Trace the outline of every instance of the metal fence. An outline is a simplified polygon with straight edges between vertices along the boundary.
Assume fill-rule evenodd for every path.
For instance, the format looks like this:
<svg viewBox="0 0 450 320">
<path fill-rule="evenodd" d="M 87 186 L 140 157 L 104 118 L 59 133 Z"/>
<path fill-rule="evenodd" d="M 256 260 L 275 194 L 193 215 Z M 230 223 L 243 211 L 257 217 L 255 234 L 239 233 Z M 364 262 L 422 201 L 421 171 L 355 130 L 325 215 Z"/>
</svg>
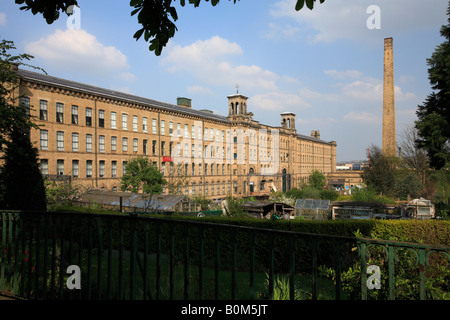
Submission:
<svg viewBox="0 0 450 320">
<path fill-rule="evenodd" d="M 28 299 L 165 299 L 386 299 L 416 299 L 439 298 L 439 294 L 448 295 L 448 269 L 450 254 L 450 248 L 388 241 L 252 228 L 248 227 L 188 220 L 181 220 L 130 215 L 35 212 L 0 212 L 0 292 Z M 438 273 L 443 267 L 447 273 Z"/>
</svg>

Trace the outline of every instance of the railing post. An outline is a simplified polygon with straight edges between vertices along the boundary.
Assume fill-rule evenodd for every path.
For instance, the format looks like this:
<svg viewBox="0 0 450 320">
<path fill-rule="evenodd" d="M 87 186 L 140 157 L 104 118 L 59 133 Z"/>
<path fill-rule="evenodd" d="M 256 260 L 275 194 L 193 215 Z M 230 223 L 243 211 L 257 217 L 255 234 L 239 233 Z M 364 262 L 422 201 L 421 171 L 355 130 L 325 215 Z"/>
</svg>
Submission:
<svg viewBox="0 0 450 320">
<path fill-rule="evenodd" d="M 363 300 L 367 300 L 367 273 L 366 252 L 366 245 L 364 242 L 360 242 L 360 252 L 361 272 L 361 299 Z"/>
<path fill-rule="evenodd" d="M 220 289 L 219 275 L 220 261 L 220 229 L 218 228 L 214 228 L 214 232 L 216 244 L 215 266 L 215 299 L 217 300 L 219 299 Z"/>
<path fill-rule="evenodd" d="M 395 247 L 391 245 L 388 245 L 388 264 L 389 284 L 389 299 L 391 300 L 395 300 Z"/>
<path fill-rule="evenodd" d="M 426 286 L 425 288 L 426 281 L 426 277 L 425 270 L 426 266 L 425 255 L 425 249 L 421 248 L 419 250 L 419 274 L 420 286 L 419 290 L 420 296 L 420 300 L 425 300 L 426 298 Z"/>
<path fill-rule="evenodd" d="M 336 300 L 340 300 L 341 298 L 341 290 L 342 286 L 341 281 L 341 244 L 338 240 L 334 245 L 335 253 L 335 262 L 336 282 L 336 290 L 335 294 Z"/>
<path fill-rule="evenodd" d="M 317 263 L 318 247 L 318 239 L 314 238 L 313 238 L 311 243 L 312 251 L 312 299 L 315 300 L 317 299 L 317 287 L 318 267 Z"/>
<path fill-rule="evenodd" d="M 289 290 L 290 300 L 294 300 L 295 298 L 295 249 L 296 251 L 295 239 L 293 235 L 289 235 L 289 250 L 290 254 L 289 255 L 290 259 L 289 264 Z"/>
<path fill-rule="evenodd" d="M 204 298 L 204 287 L 203 289 L 204 284 L 203 279 L 204 279 L 203 274 L 204 254 L 204 234 L 205 230 L 203 227 L 199 227 L 200 248 L 199 249 L 199 296 L 202 301 Z"/>
<path fill-rule="evenodd" d="M 255 233 L 254 231 L 250 231 L 249 235 L 250 253 L 250 288 L 251 300 L 255 299 L 254 275 L 255 271 Z"/>
<path fill-rule="evenodd" d="M 186 226 L 185 231 L 185 247 L 184 266 L 184 299 L 187 300 L 188 298 L 189 278 L 189 241 L 190 233 L 189 226 Z"/>
</svg>

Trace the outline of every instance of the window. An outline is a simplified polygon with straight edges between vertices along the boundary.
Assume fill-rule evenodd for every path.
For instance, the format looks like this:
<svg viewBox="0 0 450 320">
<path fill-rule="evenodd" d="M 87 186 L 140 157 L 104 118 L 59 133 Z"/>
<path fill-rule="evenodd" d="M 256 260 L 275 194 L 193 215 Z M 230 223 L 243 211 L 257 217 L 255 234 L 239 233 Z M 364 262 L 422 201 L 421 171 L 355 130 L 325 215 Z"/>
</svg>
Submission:
<svg viewBox="0 0 450 320">
<path fill-rule="evenodd" d="M 192 163 L 192 169 L 191 173 L 192 171 L 192 176 L 196 175 L 195 174 L 195 163 Z"/>
<path fill-rule="evenodd" d="M 205 127 L 204 132 L 204 140 L 206 141 L 208 138 L 208 128 Z"/>
<path fill-rule="evenodd" d="M 57 175 L 64 175 L 64 160 L 59 159 L 58 161 L 57 159 Z"/>
<path fill-rule="evenodd" d="M 71 123 L 74 124 L 78 124 L 78 106 L 74 105 L 73 104 L 71 111 L 72 109 L 71 119 Z"/>
<path fill-rule="evenodd" d="M 202 164 L 201 163 L 197 166 L 199 167 L 199 172 L 198 170 L 200 177 L 202 174 Z"/>
<path fill-rule="evenodd" d="M 125 136 L 123 139 L 122 137 L 122 150 L 123 152 L 127 152 L 128 150 L 128 140 Z"/>
<path fill-rule="evenodd" d="M 98 125 L 100 128 L 104 128 L 105 124 L 105 114 L 104 110 L 99 110 L 99 121 Z"/>
<path fill-rule="evenodd" d="M 138 131 L 138 118 L 137 116 L 133 116 L 133 131 L 136 132 Z"/>
<path fill-rule="evenodd" d="M 111 166 L 111 177 L 115 178 L 116 176 L 117 178 L 117 161 L 112 161 Z"/>
<path fill-rule="evenodd" d="M 157 155 L 157 142 L 158 141 L 154 140 L 152 142 L 152 155 L 155 155 L 153 156 Z"/>
<path fill-rule="evenodd" d="M 145 138 L 143 141 L 143 154 L 146 155 L 147 155 L 147 142 L 148 142 Z"/>
<path fill-rule="evenodd" d="M 198 139 L 201 140 L 202 138 L 202 129 L 200 125 L 198 128 Z"/>
<path fill-rule="evenodd" d="M 195 192 L 196 185 L 194 181 L 192 184 L 192 195 L 195 195 L 196 191 Z"/>
<path fill-rule="evenodd" d="M 143 117 L 143 132 L 146 133 L 147 133 L 147 117 Z"/>
<path fill-rule="evenodd" d="M 165 121 L 163 120 L 161 120 L 161 126 L 160 131 L 161 129 L 161 135 L 165 135 Z"/>
<path fill-rule="evenodd" d="M 64 151 L 64 132 L 58 131 L 57 134 L 57 151 Z"/>
<path fill-rule="evenodd" d="M 41 174 L 48 174 L 48 159 L 41 159 L 40 164 L 40 168 Z"/>
<path fill-rule="evenodd" d="M 99 160 L 99 177 L 101 178 L 105 177 L 105 161 L 101 160 L 100 162 Z"/>
<path fill-rule="evenodd" d="M 164 156 L 166 155 L 165 145 L 165 141 L 161 141 L 161 155 Z"/>
<path fill-rule="evenodd" d="M 209 187 L 207 181 L 205 184 L 205 195 L 208 195 L 208 189 Z M 205 167 L 206 169 L 206 166 Z"/>
<path fill-rule="evenodd" d="M 116 129 L 116 112 L 111 112 L 111 129 Z"/>
<path fill-rule="evenodd" d="M 56 103 L 56 122 L 61 123 L 63 123 L 63 113 L 64 105 L 61 103 Z"/>
<path fill-rule="evenodd" d="M 122 114 L 122 130 L 127 130 L 127 114 Z"/>
<path fill-rule="evenodd" d="M 138 140 L 139 139 L 135 138 L 133 140 L 133 152 L 136 153 L 138 152 Z"/>
<path fill-rule="evenodd" d="M 211 175 L 214 175 L 214 164 L 211 164 Z"/>
<path fill-rule="evenodd" d="M 29 116 L 30 114 L 30 98 L 28 97 L 21 97 L 20 99 L 21 103 L 21 107 L 23 107 L 25 114 Z"/>
<path fill-rule="evenodd" d="M 48 130 L 40 130 L 40 149 L 43 150 L 48 150 Z"/>
<path fill-rule="evenodd" d="M 169 142 L 169 149 L 170 155 L 172 158 L 173 154 L 173 142 Z"/>
<path fill-rule="evenodd" d="M 188 125 L 186 124 L 185 123 L 184 130 L 184 137 L 187 138 L 189 137 Z"/>
<path fill-rule="evenodd" d="M 172 136 L 173 134 L 173 122 L 169 122 L 169 135 Z"/>
<path fill-rule="evenodd" d="M 87 160 L 86 163 L 86 177 L 88 178 L 92 177 L 92 160 Z"/>
<path fill-rule="evenodd" d="M 195 127 L 196 126 L 192 125 L 191 130 L 191 138 L 194 139 L 195 139 Z"/>
<path fill-rule="evenodd" d="M 79 150 L 79 137 L 78 133 L 72 133 L 72 151 L 74 152 L 78 152 Z"/>
<path fill-rule="evenodd" d="M 99 138 L 99 151 L 100 153 L 104 153 L 105 151 L 105 137 L 104 135 L 100 135 Z"/>
<path fill-rule="evenodd" d="M 199 189 L 199 194 L 202 195 L 202 182 L 200 182 L 199 184 L 199 188 L 198 191 Z"/>
<path fill-rule="evenodd" d="M 72 176 L 76 178 L 79 176 L 79 161 L 77 160 L 72 160 Z"/>
<path fill-rule="evenodd" d="M 167 163 L 163 162 L 162 161 L 161 168 L 161 172 L 162 176 L 165 176 L 165 164 Z"/>
<path fill-rule="evenodd" d="M 86 152 L 92 152 L 92 135 L 90 134 L 86 134 Z"/>
<path fill-rule="evenodd" d="M 152 119 L 152 134 L 157 134 L 157 121 L 156 119 Z"/>
<path fill-rule="evenodd" d="M 86 126 L 92 126 L 92 109 L 90 108 L 86 108 Z"/>
<path fill-rule="evenodd" d="M 48 120 L 47 113 L 47 101 L 45 100 L 40 100 L 40 120 L 46 121 Z"/>
<path fill-rule="evenodd" d="M 127 174 L 126 173 L 127 163 L 127 161 L 123 161 L 122 167 L 123 171 L 123 175 Z"/>
<path fill-rule="evenodd" d="M 117 149 L 117 137 L 113 136 L 111 138 L 111 151 L 116 151 Z"/>
</svg>

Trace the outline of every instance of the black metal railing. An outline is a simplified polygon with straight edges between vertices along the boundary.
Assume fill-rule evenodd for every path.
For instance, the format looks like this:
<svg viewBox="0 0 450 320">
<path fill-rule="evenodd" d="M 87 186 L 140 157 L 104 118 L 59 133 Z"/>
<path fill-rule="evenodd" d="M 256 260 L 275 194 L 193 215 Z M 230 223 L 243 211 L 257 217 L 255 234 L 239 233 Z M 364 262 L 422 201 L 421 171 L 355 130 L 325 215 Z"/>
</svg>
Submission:
<svg viewBox="0 0 450 320">
<path fill-rule="evenodd" d="M 446 275 L 436 275 L 435 270 L 449 267 L 450 249 L 445 247 L 389 241 L 263 229 L 190 220 L 180 220 L 136 215 L 39 212 L 0 212 L 0 292 L 29 299 L 253 299 L 392 299 L 400 298 L 423 299 L 437 297 L 430 295 L 434 284 L 441 282 Z M 445 287 L 441 285 L 436 292 L 446 294 Z"/>
</svg>

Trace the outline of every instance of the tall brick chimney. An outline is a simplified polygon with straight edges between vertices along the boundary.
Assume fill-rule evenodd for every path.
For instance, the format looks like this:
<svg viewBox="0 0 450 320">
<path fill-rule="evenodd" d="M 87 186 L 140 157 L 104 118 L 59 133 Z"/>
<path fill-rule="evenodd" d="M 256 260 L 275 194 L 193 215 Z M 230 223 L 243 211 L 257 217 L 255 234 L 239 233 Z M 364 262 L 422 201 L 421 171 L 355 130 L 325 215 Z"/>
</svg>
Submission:
<svg viewBox="0 0 450 320">
<path fill-rule="evenodd" d="M 383 94 L 383 116 L 382 139 L 382 149 L 383 155 L 390 157 L 396 157 L 396 134 L 395 111 L 394 82 L 393 48 L 393 38 L 384 38 L 384 71 Z"/>
</svg>

